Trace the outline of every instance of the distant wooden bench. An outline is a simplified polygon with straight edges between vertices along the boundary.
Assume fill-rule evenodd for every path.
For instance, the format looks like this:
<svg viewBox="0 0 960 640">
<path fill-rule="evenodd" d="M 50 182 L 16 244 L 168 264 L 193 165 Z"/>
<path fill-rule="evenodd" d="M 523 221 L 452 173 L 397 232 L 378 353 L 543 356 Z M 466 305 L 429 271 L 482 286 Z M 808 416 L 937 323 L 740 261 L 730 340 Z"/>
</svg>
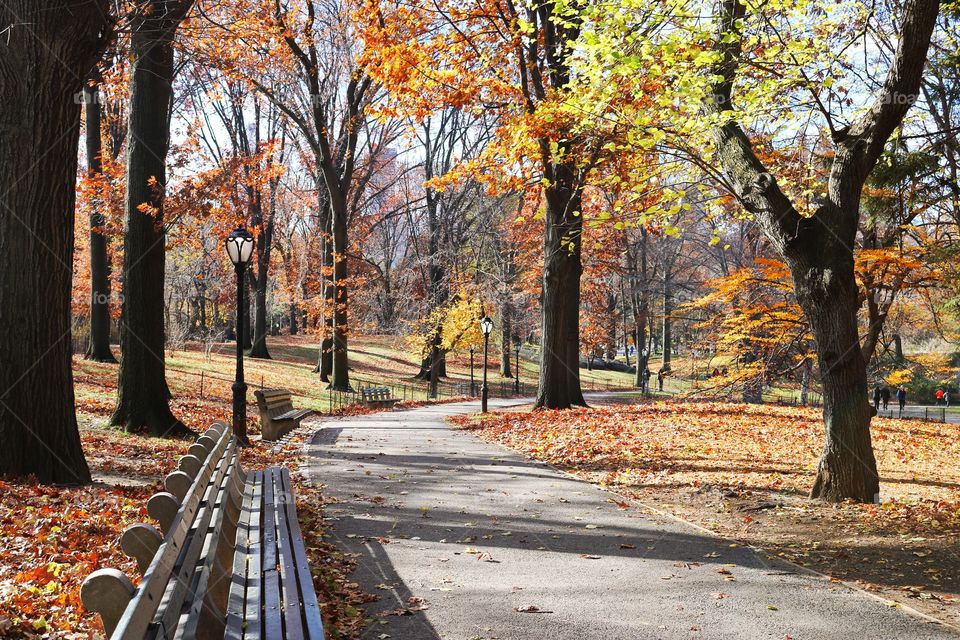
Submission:
<svg viewBox="0 0 960 640">
<path fill-rule="evenodd" d="M 263 389 L 255 391 L 261 421 L 262 439 L 268 441 L 277 441 L 287 433 L 297 428 L 302 420 L 314 412 L 310 409 L 294 409 L 292 402 L 292 396 L 289 390 L 283 389 Z"/>
<path fill-rule="evenodd" d="M 367 407 L 391 407 L 399 401 L 399 399 L 392 397 L 392 393 L 390 389 L 386 387 L 369 387 L 361 389 L 361 393 L 363 402 Z"/>
<path fill-rule="evenodd" d="M 236 440 L 227 424 L 217 422 L 200 437 L 165 480 L 166 491 L 155 494 L 147 503 L 148 513 L 159 522 L 161 530 L 144 523 L 131 525 L 120 537 L 121 549 L 134 560 L 143 578 L 136 589 L 126 575 L 115 569 L 99 569 L 88 576 L 79 591 L 84 608 L 98 613 L 111 640 L 174 639 L 305 638 L 323 640 L 323 625 L 299 525 L 288 470 L 278 467 L 247 473 L 241 468 Z"/>
</svg>

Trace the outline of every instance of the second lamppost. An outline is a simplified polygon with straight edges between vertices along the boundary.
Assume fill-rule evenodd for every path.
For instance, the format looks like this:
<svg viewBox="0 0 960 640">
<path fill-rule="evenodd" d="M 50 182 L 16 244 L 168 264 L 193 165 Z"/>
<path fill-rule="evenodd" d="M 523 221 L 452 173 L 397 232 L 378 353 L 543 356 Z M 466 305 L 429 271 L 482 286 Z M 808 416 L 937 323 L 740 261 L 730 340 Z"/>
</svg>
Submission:
<svg viewBox="0 0 960 640">
<path fill-rule="evenodd" d="M 481 391 L 481 412 L 487 412 L 488 404 L 487 364 L 488 358 L 489 337 L 493 327 L 493 321 L 489 316 L 485 316 L 480 320 L 480 325 L 484 340 L 483 349 L 483 367 Z"/>
<path fill-rule="evenodd" d="M 236 350 L 236 370 L 235 381 L 232 386 L 233 398 L 233 430 L 238 442 L 243 446 L 250 446 L 246 428 L 246 396 L 247 386 L 244 381 L 243 358 L 243 337 L 245 333 L 245 324 L 243 298 L 244 276 L 252 256 L 254 245 L 254 237 L 242 226 L 238 226 L 226 240 L 226 247 L 228 255 L 235 268 L 237 283 L 236 330 L 237 345 Z"/>
</svg>

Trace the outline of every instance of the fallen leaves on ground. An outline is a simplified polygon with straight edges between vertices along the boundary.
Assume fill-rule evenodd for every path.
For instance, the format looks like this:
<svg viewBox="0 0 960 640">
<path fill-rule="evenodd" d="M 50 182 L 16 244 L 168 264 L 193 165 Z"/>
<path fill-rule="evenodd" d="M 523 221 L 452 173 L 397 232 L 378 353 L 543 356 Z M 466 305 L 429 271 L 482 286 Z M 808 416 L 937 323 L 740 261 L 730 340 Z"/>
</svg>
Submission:
<svg viewBox="0 0 960 640">
<path fill-rule="evenodd" d="M 820 411 L 796 407 L 705 402 L 658 402 L 635 405 L 619 405 L 561 411 L 519 411 L 455 417 L 450 421 L 483 437 L 689 520 L 718 533 L 765 549 L 771 553 L 846 580 L 864 580 L 890 599 L 906 599 L 925 612 L 956 623 L 960 616 L 949 604 L 960 599 L 960 557 L 954 552 L 960 540 L 960 426 L 907 420 L 875 419 L 871 428 L 881 479 L 881 504 L 829 504 L 807 500 L 824 440 Z"/>
<path fill-rule="evenodd" d="M 97 568 L 118 568 L 136 584 L 139 577 L 133 562 L 120 551 L 119 537 L 126 527 L 137 522 L 153 523 L 146 511 L 147 499 L 162 488 L 160 478 L 174 469 L 178 458 L 186 452 L 192 441 L 158 439 L 129 434 L 112 427 L 82 428 L 81 436 L 92 474 L 130 485 L 97 483 L 82 487 L 69 488 L 40 485 L 30 479 L 0 479 L 0 540 L 0 638 L 88 638 L 103 634 L 98 616 L 84 610 L 78 594 L 83 580 Z M 307 483 L 299 473 L 293 473 L 298 513 L 324 621 L 331 638 L 358 638 L 367 624 L 358 605 L 371 599 L 348 577 L 356 562 L 326 540 L 325 500 L 320 489 Z M 305 443 L 314 431 L 306 424 L 280 443 L 260 443 L 242 451 L 242 462 L 248 470 L 282 463 L 293 471 L 299 467 Z"/>
</svg>

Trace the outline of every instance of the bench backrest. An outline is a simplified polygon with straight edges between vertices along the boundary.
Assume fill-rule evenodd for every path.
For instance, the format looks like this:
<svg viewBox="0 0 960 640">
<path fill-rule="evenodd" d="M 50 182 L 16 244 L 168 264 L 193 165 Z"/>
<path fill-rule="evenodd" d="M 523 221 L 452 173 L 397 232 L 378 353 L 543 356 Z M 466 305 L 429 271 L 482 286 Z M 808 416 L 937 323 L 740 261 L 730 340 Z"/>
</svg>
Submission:
<svg viewBox="0 0 960 640">
<path fill-rule="evenodd" d="M 134 557 L 143 576 L 139 587 L 134 591 L 128 579 L 118 571 L 110 569 L 96 571 L 87 578 L 81 590 L 81 598 L 88 609 L 100 612 L 106 629 L 112 639 L 196 637 L 198 628 L 204 628 L 201 637 L 223 636 L 223 618 L 229 586 L 231 562 L 245 474 L 240 467 L 236 440 L 226 424 L 219 422 L 208 429 L 179 461 L 177 469 L 165 478 L 166 492 L 157 493 L 148 503 L 148 512 L 160 523 L 163 535 L 147 524 L 132 525 L 122 536 L 121 545 L 126 553 Z"/>
<path fill-rule="evenodd" d="M 261 414 L 271 418 L 293 410 L 291 391 L 284 389 L 262 389 L 255 392 Z"/>
<path fill-rule="evenodd" d="M 386 387 L 371 387 L 362 389 L 362 396 L 364 401 L 377 400 L 392 400 L 392 395 L 390 389 Z"/>
</svg>

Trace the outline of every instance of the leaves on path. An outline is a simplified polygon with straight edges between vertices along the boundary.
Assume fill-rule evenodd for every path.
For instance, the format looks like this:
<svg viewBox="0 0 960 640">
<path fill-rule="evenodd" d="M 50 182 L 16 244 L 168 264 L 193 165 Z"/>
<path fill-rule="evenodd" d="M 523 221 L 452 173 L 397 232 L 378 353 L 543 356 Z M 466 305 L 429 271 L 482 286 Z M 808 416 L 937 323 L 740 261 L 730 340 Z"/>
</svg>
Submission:
<svg viewBox="0 0 960 640">
<path fill-rule="evenodd" d="M 724 535 L 790 560 L 848 580 L 864 579 L 890 599 L 908 599 L 927 613 L 960 623 L 960 612 L 944 610 L 942 605 L 960 600 L 960 559 L 954 551 L 960 541 L 960 425 L 876 418 L 871 429 L 881 478 L 882 504 L 871 505 L 819 503 L 807 499 L 823 444 L 823 420 L 818 410 L 787 406 L 702 402 L 655 402 L 635 405 L 617 405 L 561 411 L 522 411 L 451 417 L 451 422 L 485 439 L 499 443 Z M 620 510 L 631 505 L 614 497 L 609 501 Z M 720 558 L 714 551 L 705 558 Z"/>
</svg>

